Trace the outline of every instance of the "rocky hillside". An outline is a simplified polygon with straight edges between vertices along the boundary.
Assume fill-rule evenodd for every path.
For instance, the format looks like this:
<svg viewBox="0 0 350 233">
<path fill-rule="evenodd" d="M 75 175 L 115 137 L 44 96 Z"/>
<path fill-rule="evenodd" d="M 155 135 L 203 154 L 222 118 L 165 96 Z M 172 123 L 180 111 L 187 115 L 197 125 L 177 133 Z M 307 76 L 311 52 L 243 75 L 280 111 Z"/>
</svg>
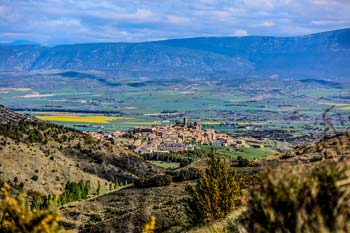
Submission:
<svg viewBox="0 0 350 233">
<path fill-rule="evenodd" d="M 78 230 L 80 232 L 142 232 L 143 226 L 150 220 L 151 216 L 155 216 L 157 223 L 157 230 L 160 232 L 183 232 L 189 225 L 189 220 L 186 214 L 186 204 L 184 200 L 187 196 L 187 192 L 185 191 L 186 183 L 183 182 L 161 187 L 141 188 L 143 189 L 131 188 L 127 188 L 99 196 L 96 198 L 68 204 L 62 207 L 61 211 L 63 215 L 63 225 L 68 229 Z"/>
<path fill-rule="evenodd" d="M 133 181 L 135 178 L 151 176 L 161 171 L 161 169 L 150 164 L 145 161 L 132 152 L 105 141 L 98 141 L 91 136 L 75 130 L 61 126 L 40 121 L 34 121 L 34 118 L 15 113 L 2 107 L 0 119 L 6 119 L 6 124 L 0 124 L 0 181 L 4 182 L 8 182 L 16 186 L 23 186 L 25 189 L 37 191 L 44 193 L 53 193 L 57 194 L 63 191 L 65 185 L 68 181 L 91 180 L 94 189 L 99 181 L 107 191 L 110 182 L 117 181 L 122 184 Z"/>
<path fill-rule="evenodd" d="M 28 115 L 19 114 L 10 110 L 9 110 L 0 104 L 0 124 L 5 124 L 22 121 L 32 122 L 37 120 L 34 116 Z"/>
</svg>

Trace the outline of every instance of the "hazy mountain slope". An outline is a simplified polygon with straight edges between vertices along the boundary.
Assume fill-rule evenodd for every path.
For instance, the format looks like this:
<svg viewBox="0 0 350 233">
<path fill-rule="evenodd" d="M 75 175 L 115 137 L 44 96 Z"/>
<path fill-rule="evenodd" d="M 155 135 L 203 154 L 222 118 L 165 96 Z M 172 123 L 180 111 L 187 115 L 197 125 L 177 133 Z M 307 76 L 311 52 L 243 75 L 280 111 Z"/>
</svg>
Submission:
<svg viewBox="0 0 350 233">
<path fill-rule="evenodd" d="M 134 154 L 108 142 L 100 142 L 88 135 L 78 131 L 49 123 L 38 121 L 15 121 L 19 117 L 14 113 L 11 114 L 15 116 L 14 120 L 5 124 L 0 124 L 0 179 L 5 182 L 9 181 L 13 183 L 23 183 L 26 189 L 31 189 L 45 193 L 50 192 L 58 193 L 62 191 L 67 181 L 78 181 L 82 179 L 91 179 L 94 188 L 99 180 L 103 187 L 107 189 L 109 184 L 107 181 L 112 181 L 116 179 L 120 182 L 132 181 L 138 177 L 151 176 L 161 171 L 161 169 L 153 166 Z M 11 111 L 2 109 L 2 113 L 11 113 Z M 11 119 L 8 115 L 5 119 Z M 5 118 L 2 115 L 0 119 Z"/>
<path fill-rule="evenodd" d="M 279 74 L 293 77 L 298 76 L 307 77 L 312 76 L 320 78 L 330 77 L 347 76 L 350 72 L 350 29 L 339 30 L 304 36 L 290 37 L 270 37 L 260 36 L 238 37 L 213 37 L 170 40 L 141 43 L 111 43 L 89 44 L 63 45 L 48 47 L 34 45 L 12 46 L 0 46 L 0 71 L 49 70 L 53 69 L 78 70 L 101 70 L 113 73 L 118 76 L 128 75 L 137 77 L 141 76 L 162 77 L 214 77 L 213 75 L 218 73 L 225 78 L 231 78 L 248 74 Z"/>
<path fill-rule="evenodd" d="M 350 29 L 344 29 L 303 36 L 289 37 L 267 37 L 259 36 L 237 37 L 195 38 L 163 41 L 155 42 L 163 45 L 209 51 L 233 57 L 241 57 L 248 60 L 254 64 L 256 73 L 267 73 L 272 72 L 281 73 L 286 75 L 291 74 L 306 76 L 307 74 L 315 76 L 319 75 L 324 76 L 328 75 L 332 76 L 339 75 L 348 75 L 350 71 L 348 64 L 350 61 Z"/>
<path fill-rule="evenodd" d="M 251 58 L 258 53 L 264 54 L 271 53 L 279 53 L 304 52 L 308 51 L 312 52 L 321 51 L 345 51 L 350 49 L 350 29 L 338 30 L 302 36 L 288 37 L 251 36 L 243 37 L 207 37 L 183 39 L 179 39 L 151 42 L 154 44 L 162 44 L 162 45 L 200 50 L 208 51 L 231 56 L 242 56 L 247 58 Z"/>
<path fill-rule="evenodd" d="M 9 46 L 0 46 L 0 70 L 7 71 L 40 70 L 60 69 L 81 70 L 101 70 L 113 72 L 126 73 L 142 76 L 142 75 L 153 74 L 168 76 L 172 74 L 183 75 L 198 75 L 202 73 L 220 72 L 237 73 L 244 72 L 252 67 L 249 61 L 239 60 L 219 54 L 213 53 L 206 51 L 201 51 L 184 48 L 174 48 L 166 46 L 146 43 L 134 44 L 112 43 L 108 44 L 93 44 L 63 45 L 52 47 L 40 47 L 32 46 L 33 51 L 31 53 L 29 46 L 17 46 L 13 48 Z"/>
</svg>

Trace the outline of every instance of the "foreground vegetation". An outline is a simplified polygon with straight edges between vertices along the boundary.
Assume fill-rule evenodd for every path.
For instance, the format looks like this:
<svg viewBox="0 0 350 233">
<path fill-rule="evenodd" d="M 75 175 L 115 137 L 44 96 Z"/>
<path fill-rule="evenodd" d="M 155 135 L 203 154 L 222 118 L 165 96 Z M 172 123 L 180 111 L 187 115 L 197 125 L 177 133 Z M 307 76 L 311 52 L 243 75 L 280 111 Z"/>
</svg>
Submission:
<svg viewBox="0 0 350 233">
<path fill-rule="evenodd" d="M 189 202 L 193 217 L 197 223 L 200 221 L 211 221 L 225 217 L 237 207 L 240 205 L 240 184 L 236 178 L 234 170 L 229 169 L 226 161 L 213 155 L 208 161 L 208 168 L 200 176 L 195 187 L 189 186 L 187 189 L 191 198 Z"/>
<path fill-rule="evenodd" d="M 50 205 L 47 209 L 41 210 L 35 209 L 31 209 L 25 195 L 22 193 L 15 197 L 16 198 L 11 197 L 9 192 L 10 187 L 6 184 L 1 188 L 0 211 L 0 232 L 7 233 L 14 233 L 18 232 L 25 233 L 53 233 L 64 232 L 63 228 L 59 226 L 59 222 L 60 218 L 57 210 L 54 206 Z"/>
<path fill-rule="evenodd" d="M 350 203 L 349 162 L 343 162 L 325 164 L 312 168 L 307 166 L 289 167 L 284 167 L 267 173 L 262 176 L 262 183 L 256 190 L 252 191 L 247 207 L 248 211 L 245 215 L 245 221 L 248 232 L 350 232 Z"/>
<path fill-rule="evenodd" d="M 191 221 L 182 223 L 173 216 L 171 221 L 176 222 L 185 229 L 196 224 L 209 224 L 206 229 L 212 229 L 211 232 L 329 232 L 350 232 L 350 185 L 349 162 L 345 159 L 328 160 L 309 164 L 284 165 L 269 169 L 260 174 L 258 185 L 252 185 L 246 190 L 242 190 L 241 181 L 230 167 L 225 158 L 216 155 L 212 155 L 207 161 L 207 169 L 200 171 L 194 168 L 182 168 L 148 178 L 135 181 L 134 193 L 145 192 L 153 187 L 159 187 L 156 196 L 163 190 L 170 190 L 177 186 L 169 187 L 175 182 L 197 179 L 196 184 L 188 183 L 187 188 L 187 198 L 179 198 L 174 204 L 174 208 L 187 202 L 189 210 L 186 214 Z M 81 200 L 92 193 L 89 182 L 67 183 L 67 189 L 58 199 L 71 200 Z M 8 221 L 6 211 L 14 206 L 5 204 L 12 202 L 7 190 L 2 189 L 1 209 L 2 227 L 8 227 Z M 166 223 L 170 217 L 165 208 L 157 216 L 157 221 L 152 229 L 163 231 Z M 36 213 L 49 213 L 55 216 L 56 212 L 52 212 L 52 206 L 48 204 L 48 209 L 39 210 L 37 206 L 30 208 L 27 203 L 26 211 L 17 213 L 31 216 Z M 104 197 L 114 201 L 119 191 Z M 17 229 L 17 222 L 15 216 L 11 216 L 13 229 Z M 141 227 L 152 219 L 144 217 L 145 221 L 136 221 Z M 112 212 L 114 217 L 119 212 L 109 207 Z M 146 216 L 156 216 L 151 210 Z M 24 196 L 20 196 L 15 198 L 19 202 Z M 122 195 L 124 202 L 127 191 Z M 170 205 L 171 201 L 167 200 L 166 205 Z M 28 222 L 24 223 L 18 222 L 27 226 Z M 4 230 L 0 232 L 15 232 Z M 100 224 L 104 224 L 102 217 Z M 205 232 L 203 228 L 198 232 Z M 149 203 L 152 200 L 146 199 Z M 164 203 L 157 206 L 164 206 Z M 235 216 L 233 220 L 231 216 Z M 31 219 L 35 217 L 27 217 Z"/>
<path fill-rule="evenodd" d="M 222 154 L 216 154 L 214 150 L 204 152 L 200 150 L 178 153 L 144 155 L 144 158 L 123 154 L 110 144 L 106 145 L 78 131 L 41 122 L 19 122 L 0 126 L 2 153 L 7 152 L 7 161 L 17 155 L 12 147 L 16 148 L 24 145 L 41 147 L 48 146 L 65 152 L 64 163 L 69 156 L 87 157 L 86 165 L 96 164 L 93 168 L 107 167 L 111 164 L 118 165 L 118 175 L 135 160 L 139 161 L 134 168 L 138 175 L 132 178 L 133 185 L 106 194 L 106 186 L 111 191 L 119 185 L 115 176 L 110 178 L 112 183 L 98 178 L 93 185 L 93 176 L 78 182 L 60 182 L 62 188 L 54 195 L 41 194 L 27 188 L 28 194 L 15 195 L 22 189 L 27 187 L 21 182 L 32 176 L 27 175 L 20 179 L 16 177 L 9 179 L 2 174 L 0 183 L 8 182 L 15 188 L 11 196 L 7 185 L 1 190 L 0 209 L 0 232 L 60 232 L 59 219 L 56 207 L 59 206 L 64 216 L 63 227 L 80 231 L 101 232 L 108 232 L 112 229 L 116 232 L 140 232 L 143 228 L 161 232 L 181 232 L 191 229 L 194 225 L 207 226 L 213 229 L 221 224 L 217 232 L 350 232 L 350 164 L 350 136 L 346 134 L 331 136 L 326 132 L 323 139 L 313 145 L 300 146 L 285 154 L 249 161 L 240 155 L 234 162 Z M 182 167 L 171 169 L 156 169 L 151 173 L 144 173 L 145 169 L 152 168 L 152 164 L 144 161 L 150 159 L 157 160 L 166 163 L 178 163 Z M 40 174 L 51 174 L 57 170 L 46 169 L 44 173 L 35 170 L 31 180 L 38 187 L 44 183 L 38 182 Z M 44 154 L 38 159 L 46 159 L 45 167 L 55 162 L 59 157 L 49 157 Z M 110 177 L 111 171 L 106 170 L 100 173 Z M 71 168 L 82 167 L 83 163 L 75 163 Z M 27 155 L 24 151 L 18 158 L 23 159 Z M 105 193 L 88 199 L 92 194 Z M 3 160 L 0 164 L 4 168 Z M 31 155 L 38 153 L 33 151 Z"/>
</svg>

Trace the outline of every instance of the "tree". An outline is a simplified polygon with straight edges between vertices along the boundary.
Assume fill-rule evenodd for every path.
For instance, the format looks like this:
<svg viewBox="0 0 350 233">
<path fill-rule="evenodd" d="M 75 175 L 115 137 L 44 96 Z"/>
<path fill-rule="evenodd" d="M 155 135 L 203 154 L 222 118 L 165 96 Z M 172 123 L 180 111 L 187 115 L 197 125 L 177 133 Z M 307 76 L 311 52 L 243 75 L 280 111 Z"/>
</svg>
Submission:
<svg viewBox="0 0 350 233">
<path fill-rule="evenodd" d="M 98 181 L 98 184 L 96 192 L 97 195 L 100 194 L 101 188 L 100 181 Z"/>
<path fill-rule="evenodd" d="M 86 197 L 87 197 L 91 195 L 92 195 L 91 186 L 91 181 L 89 180 L 88 179 L 85 183 L 85 192 L 84 190 Z"/>
<path fill-rule="evenodd" d="M 195 187 L 190 186 L 186 187 L 191 197 L 189 204 L 193 215 L 196 219 L 197 222 L 199 219 L 203 221 L 210 221 L 226 217 L 236 206 L 240 204 L 240 185 L 235 176 L 235 171 L 228 168 L 228 165 L 225 160 L 212 154 L 207 163 L 208 167 L 205 171 L 200 174 L 200 177 Z"/>
</svg>

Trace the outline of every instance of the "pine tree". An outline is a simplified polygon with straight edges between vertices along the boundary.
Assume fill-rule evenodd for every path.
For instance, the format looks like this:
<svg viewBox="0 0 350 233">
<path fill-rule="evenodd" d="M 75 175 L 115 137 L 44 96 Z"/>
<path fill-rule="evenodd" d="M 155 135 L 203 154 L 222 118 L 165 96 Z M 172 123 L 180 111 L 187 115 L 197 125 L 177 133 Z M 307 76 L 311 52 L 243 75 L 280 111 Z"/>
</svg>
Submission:
<svg viewBox="0 0 350 233">
<path fill-rule="evenodd" d="M 215 156 L 213 153 L 207 163 L 208 167 L 203 174 L 202 172 L 195 187 L 188 186 L 187 190 L 191 196 L 190 205 L 195 218 L 199 218 L 204 221 L 210 221 L 223 218 L 227 216 L 240 202 L 240 186 L 235 176 L 234 170 L 230 170 L 225 160 Z"/>
<path fill-rule="evenodd" d="M 100 181 L 98 181 L 98 184 L 96 192 L 97 195 L 100 194 L 101 188 Z"/>
<path fill-rule="evenodd" d="M 115 178 L 114 183 L 114 189 L 118 189 L 116 188 L 120 185 L 118 185 L 118 181 L 117 178 Z"/>
<path fill-rule="evenodd" d="M 91 181 L 89 180 L 88 179 L 85 183 L 85 194 L 87 198 L 89 196 L 92 195 L 91 186 Z"/>
</svg>

